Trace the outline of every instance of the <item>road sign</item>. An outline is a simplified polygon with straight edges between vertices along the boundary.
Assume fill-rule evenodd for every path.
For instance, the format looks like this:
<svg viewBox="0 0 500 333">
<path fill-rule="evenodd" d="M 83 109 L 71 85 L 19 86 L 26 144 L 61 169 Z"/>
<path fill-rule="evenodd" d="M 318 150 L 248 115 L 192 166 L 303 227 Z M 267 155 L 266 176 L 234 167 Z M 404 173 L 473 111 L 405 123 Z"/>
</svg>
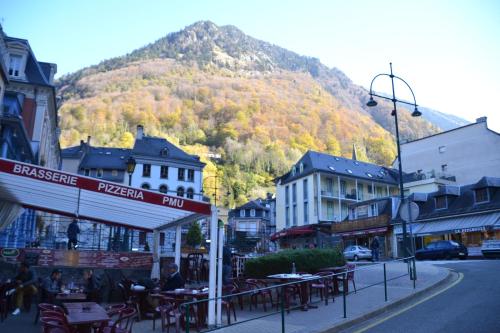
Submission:
<svg viewBox="0 0 500 333">
<path fill-rule="evenodd" d="M 400 217 L 405 221 L 407 222 L 411 221 L 415 221 L 419 215 L 419 206 L 414 202 L 405 202 L 400 206 L 399 213 Z M 410 217 L 410 213 L 411 215 L 411 220 Z"/>
</svg>

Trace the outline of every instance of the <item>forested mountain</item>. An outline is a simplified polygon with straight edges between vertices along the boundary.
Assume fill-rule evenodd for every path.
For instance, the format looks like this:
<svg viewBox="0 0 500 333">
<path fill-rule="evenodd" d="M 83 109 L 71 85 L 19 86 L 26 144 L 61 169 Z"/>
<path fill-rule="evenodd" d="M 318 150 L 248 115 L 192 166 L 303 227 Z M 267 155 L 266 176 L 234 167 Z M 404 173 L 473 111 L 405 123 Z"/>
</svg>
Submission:
<svg viewBox="0 0 500 333">
<path fill-rule="evenodd" d="M 318 59 L 302 56 L 274 45 L 249 37 L 233 26 L 218 26 L 204 20 L 124 56 L 103 61 L 99 64 L 62 77 L 58 83 L 58 90 L 64 102 L 60 110 L 63 147 L 75 144 L 88 135 L 92 136 L 94 145 L 128 146 L 132 144 L 136 124 L 143 124 L 148 135 L 165 137 L 190 152 L 199 154 L 206 162 L 208 151 L 220 153 L 223 157 L 217 163 L 223 178 L 222 193 L 231 192 L 230 198 L 225 198 L 227 204 L 241 203 L 248 198 L 263 194 L 272 187 L 272 179 L 285 172 L 308 149 L 322 151 L 350 157 L 353 143 L 357 148 L 357 158 L 388 166 L 396 155 L 390 106 L 382 102 L 375 108 L 366 108 L 367 91 L 355 84 L 338 69 L 325 67 Z M 436 132 L 438 128 L 422 118 L 412 120 L 409 112 L 402 112 L 400 117 L 402 137 L 409 140 Z M 215 172 L 215 166 L 210 162 L 206 175 Z"/>
</svg>

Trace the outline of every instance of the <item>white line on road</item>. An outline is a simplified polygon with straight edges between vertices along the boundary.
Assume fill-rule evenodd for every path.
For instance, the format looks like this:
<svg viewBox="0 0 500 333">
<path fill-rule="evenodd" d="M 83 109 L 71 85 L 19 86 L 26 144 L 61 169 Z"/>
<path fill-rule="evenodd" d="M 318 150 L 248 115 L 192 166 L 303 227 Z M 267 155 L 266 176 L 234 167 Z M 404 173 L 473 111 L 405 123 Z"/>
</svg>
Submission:
<svg viewBox="0 0 500 333">
<path fill-rule="evenodd" d="M 354 332 L 355 333 L 361 333 L 366 331 L 378 325 L 407 311 L 422 303 L 427 301 L 444 292 L 453 287 L 459 283 L 463 280 L 464 274 L 462 273 L 458 273 L 459 275 L 458 279 L 444 289 L 440 290 L 435 293 L 424 298 L 415 303 L 408 306 L 398 311 L 367 326 Z"/>
</svg>

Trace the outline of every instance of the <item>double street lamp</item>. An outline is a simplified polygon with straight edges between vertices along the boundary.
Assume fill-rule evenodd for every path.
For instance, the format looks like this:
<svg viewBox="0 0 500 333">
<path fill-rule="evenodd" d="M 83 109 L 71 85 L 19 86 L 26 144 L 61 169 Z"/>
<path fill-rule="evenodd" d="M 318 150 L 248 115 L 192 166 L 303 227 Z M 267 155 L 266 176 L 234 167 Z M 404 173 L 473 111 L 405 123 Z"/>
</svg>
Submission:
<svg viewBox="0 0 500 333">
<path fill-rule="evenodd" d="M 401 204 L 405 201 L 404 193 L 402 164 L 400 144 L 398 122 L 397 107 L 397 103 L 400 103 L 412 106 L 414 109 L 411 115 L 415 117 L 421 116 L 422 113 L 418 110 L 418 106 L 413 91 L 407 82 L 401 78 L 393 74 L 392 63 L 390 63 L 390 74 L 381 73 L 375 76 L 371 81 L 369 94 L 370 98 L 366 105 L 369 107 L 374 107 L 378 105 L 373 96 L 394 102 L 393 103 L 393 109 L 390 115 L 394 116 L 395 122 L 396 140 L 399 171 L 399 185 Z M 374 93 L 372 89 L 374 81 L 381 76 L 390 77 L 392 86 L 392 98 Z M 395 93 L 394 80 L 396 79 L 402 82 L 407 86 L 411 93 L 413 98 L 413 103 L 396 99 Z M 405 219 L 402 222 L 403 244 L 403 254 L 405 258 L 412 254 L 408 242 L 407 227 Z"/>
</svg>

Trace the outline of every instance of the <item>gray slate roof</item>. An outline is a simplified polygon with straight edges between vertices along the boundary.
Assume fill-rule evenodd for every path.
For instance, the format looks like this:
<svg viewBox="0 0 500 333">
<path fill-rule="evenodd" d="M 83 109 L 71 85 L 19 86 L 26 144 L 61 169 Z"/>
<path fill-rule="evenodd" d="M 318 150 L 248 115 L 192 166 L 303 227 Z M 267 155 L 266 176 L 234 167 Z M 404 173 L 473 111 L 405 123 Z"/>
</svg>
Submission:
<svg viewBox="0 0 500 333">
<path fill-rule="evenodd" d="M 153 137 L 147 136 L 143 136 L 142 140 L 135 140 L 134 146 L 131 153 L 135 156 L 142 156 L 159 159 L 174 160 L 181 160 L 188 163 L 202 167 L 206 164 L 200 162 L 199 156 L 188 154 L 179 148 L 163 138 Z M 161 156 L 161 151 L 166 148 L 168 152 L 167 156 Z"/>
<path fill-rule="evenodd" d="M 281 179 L 283 185 L 284 184 L 318 171 L 338 175 L 364 179 L 371 181 L 381 182 L 394 185 L 398 185 L 398 170 L 360 161 L 356 161 L 349 159 L 309 150 L 295 165 L 296 169 L 296 173 L 293 177 L 291 171 L 275 180 Z M 302 162 L 303 166 L 303 171 L 301 174 L 299 167 Z"/>
<path fill-rule="evenodd" d="M 126 169 L 126 162 L 130 154 L 130 149 L 114 148 L 95 147 L 91 147 L 89 152 L 85 156 L 80 164 L 80 168 L 88 169 L 93 168 L 124 170 Z"/>
</svg>

